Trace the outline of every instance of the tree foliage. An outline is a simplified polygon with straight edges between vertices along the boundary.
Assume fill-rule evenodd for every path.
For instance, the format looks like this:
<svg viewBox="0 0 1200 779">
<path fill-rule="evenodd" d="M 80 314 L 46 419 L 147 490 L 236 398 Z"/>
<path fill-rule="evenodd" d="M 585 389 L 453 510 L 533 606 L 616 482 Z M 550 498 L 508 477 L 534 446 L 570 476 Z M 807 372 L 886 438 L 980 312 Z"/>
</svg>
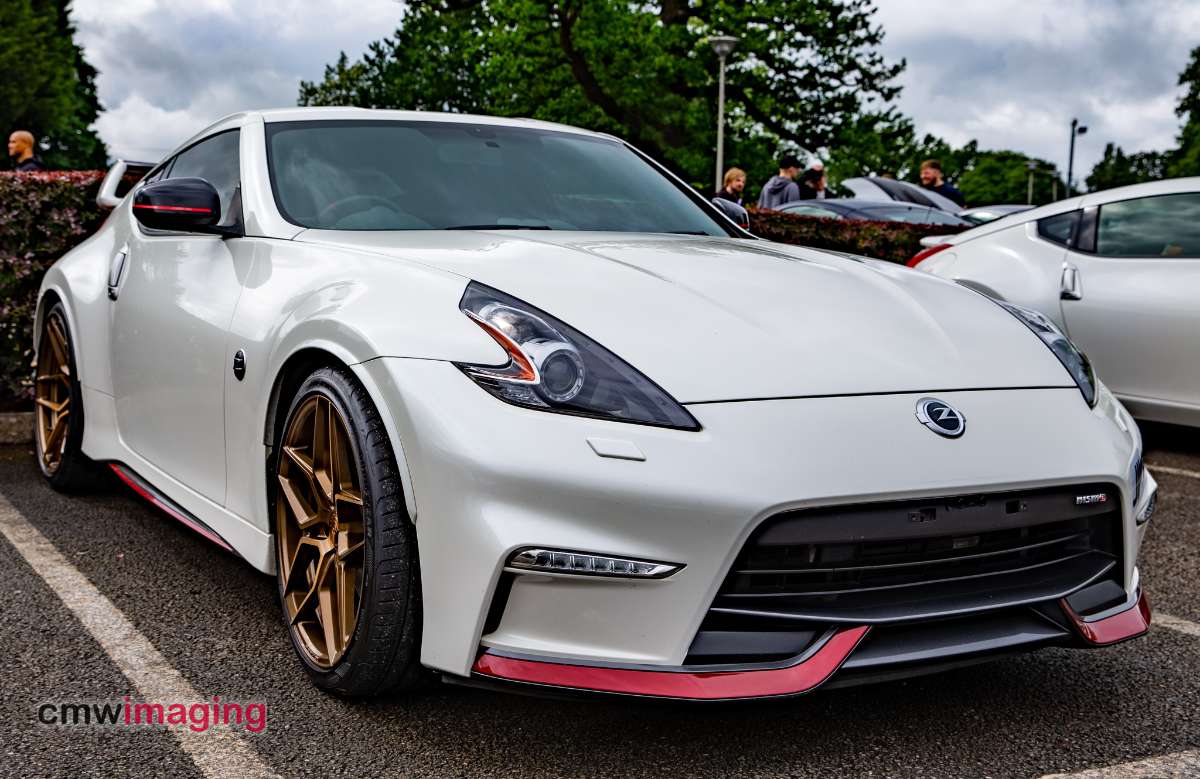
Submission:
<svg viewBox="0 0 1200 779">
<path fill-rule="evenodd" d="M 694 182 L 708 185 L 714 153 L 717 58 L 706 40 L 716 34 L 736 34 L 742 39 L 727 68 L 727 161 L 766 174 L 781 150 L 836 148 L 868 135 L 867 127 L 884 136 L 906 122 L 888 107 L 900 89 L 894 82 L 904 63 L 887 63 L 878 50 L 882 38 L 870 0 L 712 0 L 700 3 L 680 0 L 633 4 L 616 0 L 414 0 L 406 5 L 395 34 L 372 44 L 362 59 L 352 62 L 344 55 L 328 68 L 322 82 L 301 84 L 301 105 L 337 104 L 482 113 L 560 121 L 620 135 Z"/>
<path fill-rule="evenodd" d="M 76 169 L 104 167 L 107 155 L 103 144 L 90 127 L 100 111 L 94 84 L 96 72 L 86 61 L 80 48 L 73 41 L 74 30 L 69 18 L 70 0 L 0 0 L 0 69 L 5 75 L 0 82 L 0 131 L 4 136 L 16 129 L 30 130 L 39 140 L 42 156 L 50 166 Z"/>
<path fill-rule="evenodd" d="M 1200 45 L 1191 51 L 1188 64 L 1180 75 L 1178 84 L 1186 89 L 1177 106 L 1176 113 L 1184 122 L 1178 141 L 1179 147 L 1171 153 L 1167 168 L 1167 174 L 1172 177 L 1200 175 Z"/>
<path fill-rule="evenodd" d="M 1107 143 L 1102 160 L 1098 162 L 1086 179 L 1086 185 L 1090 191 L 1098 191 L 1160 179 L 1164 177 L 1170 155 L 1165 153 L 1153 152 L 1137 152 L 1127 155 L 1122 148 L 1112 143 Z"/>
<path fill-rule="evenodd" d="M 1179 147 L 1163 152 L 1145 151 L 1128 154 L 1113 144 L 1107 144 L 1104 156 L 1086 179 L 1087 187 L 1093 191 L 1169 177 L 1200 176 L 1200 45 L 1190 51 L 1189 61 L 1179 76 L 1178 85 L 1185 88 L 1175 111 L 1183 122 L 1177 141 Z"/>
</svg>

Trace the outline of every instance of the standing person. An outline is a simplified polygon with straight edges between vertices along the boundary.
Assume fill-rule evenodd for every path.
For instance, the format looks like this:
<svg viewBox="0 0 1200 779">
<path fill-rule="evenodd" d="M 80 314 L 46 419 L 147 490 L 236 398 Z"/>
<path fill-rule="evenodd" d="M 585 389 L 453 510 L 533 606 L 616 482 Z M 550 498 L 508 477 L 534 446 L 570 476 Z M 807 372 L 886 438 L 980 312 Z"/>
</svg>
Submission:
<svg viewBox="0 0 1200 779">
<path fill-rule="evenodd" d="M 23 130 L 17 130 L 10 135 L 8 141 L 8 154 L 14 161 L 14 170 L 18 172 L 31 172 L 42 171 L 46 169 L 44 163 L 35 153 L 35 138 L 30 132 Z"/>
<path fill-rule="evenodd" d="M 714 197 L 731 201 L 739 205 L 743 205 L 743 195 L 746 179 L 746 173 L 738 167 L 732 167 L 725 173 L 722 188 L 716 192 Z"/>
<path fill-rule="evenodd" d="M 779 161 L 779 173 L 768 181 L 764 186 L 759 198 L 758 207 L 766 209 L 773 209 L 785 203 L 802 199 L 800 188 L 794 180 L 801 169 L 800 162 L 794 154 L 785 154 Z"/>
<path fill-rule="evenodd" d="M 825 199 L 826 195 L 827 179 L 825 172 L 825 165 L 819 160 L 814 160 L 810 166 L 810 171 L 820 174 L 817 178 L 814 188 L 816 192 L 815 199 Z"/>
<path fill-rule="evenodd" d="M 809 168 L 802 176 L 799 188 L 800 194 L 800 199 L 804 200 L 815 199 L 824 199 L 826 195 L 827 178 L 823 170 Z"/>
<path fill-rule="evenodd" d="M 807 169 L 802 173 L 798 187 L 798 200 L 810 200 L 819 198 L 818 186 L 823 177 L 823 173 L 811 169 Z"/>
<path fill-rule="evenodd" d="M 965 199 L 960 190 L 945 181 L 940 161 L 936 159 L 929 159 L 922 162 L 920 168 L 920 176 L 921 184 L 924 188 L 935 192 L 953 201 L 960 207 L 965 207 Z"/>
</svg>

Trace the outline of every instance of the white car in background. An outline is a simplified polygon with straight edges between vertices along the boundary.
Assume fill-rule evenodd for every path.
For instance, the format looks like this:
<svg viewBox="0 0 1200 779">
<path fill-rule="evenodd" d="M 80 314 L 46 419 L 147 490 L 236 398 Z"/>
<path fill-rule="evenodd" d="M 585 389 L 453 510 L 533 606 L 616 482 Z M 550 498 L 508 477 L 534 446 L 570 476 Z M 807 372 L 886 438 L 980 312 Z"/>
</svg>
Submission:
<svg viewBox="0 0 1200 779">
<path fill-rule="evenodd" d="M 1040 311 L 1066 332 L 1091 361 L 1097 373 L 1137 418 L 1200 427 L 1200 178 L 1181 178 L 1086 194 L 1007 217 L 959 234 L 940 238 L 910 261 L 911 267 L 970 286 L 994 298 Z"/>
<path fill-rule="evenodd" d="M 147 174 L 96 233 L 46 273 L 37 312 L 37 461 L 52 487 L 72 489 L 104 466 L 168 514 L 276 579 L 287 632 L 301 664 L 320 688 L 354 697 L 414 688 L 432 671 L 453 682 L 704 700 L 798 695 L 820 686 L 888 678 L 1044 646 L 1099 647 L 1145 634 L 1150 615 L 1135 562 L 1156 495 L 1136 425 L 1065 339 L 1038 315 L 894 265 L 754 239 L 687 185 L 617 138 L 544 122 L 358 109 L 295 109 L 234 115 L 197 134 Z"/>
</svg>

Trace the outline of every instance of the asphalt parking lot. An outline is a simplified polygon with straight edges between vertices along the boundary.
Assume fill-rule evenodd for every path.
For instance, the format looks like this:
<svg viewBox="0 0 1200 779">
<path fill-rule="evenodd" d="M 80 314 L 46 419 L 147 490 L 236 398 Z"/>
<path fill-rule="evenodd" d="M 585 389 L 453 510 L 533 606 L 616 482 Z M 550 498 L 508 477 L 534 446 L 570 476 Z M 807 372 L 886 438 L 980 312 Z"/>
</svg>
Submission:
<svg viewBox="0 0 1200 779">
<path fill-rule="evenodd" d="M 1140 559 L 1143 580 L 1159 620 L 1146 638 L 1098 651 L 1048 650 L 921 679 L 823 692 L 779 704 L 705 706 L 655 705 L 638 702 L 545 700 L 445 686 L 411 697 L 352 704 L 321 694 L 310 685 L 293 655 L 279 617 L 272 581 L 115 485 L 111 492 L 76 498 L 60 496 L 41 484 L 27 449 L 0 449 L 0 495 L 135 626 L 168 665 L 158 670 L 207 699 L 264 703 L 269 717 L 263 732 L 238 734 L 258 766 L 283 776 L 863 776 L 1030 777 L 1108 767 L 1097 776 L 1200 775 L 1200 535 L 1200 435 L 1187 429 L 1146 426 L 1147 459 L 1160 484 L 1160 503 Z M 146 775 L 203 776 L 205 763 L 192 757 L 213 734 L 198 735 L 187 749 L 172 730 L 38 724 L 39 705 L 59 701 L 114 701 L 139 694 L 118 664 L 14 545 L 0 537 L 0 653 L 0 772 L 7 776 Z"/>
</svg>

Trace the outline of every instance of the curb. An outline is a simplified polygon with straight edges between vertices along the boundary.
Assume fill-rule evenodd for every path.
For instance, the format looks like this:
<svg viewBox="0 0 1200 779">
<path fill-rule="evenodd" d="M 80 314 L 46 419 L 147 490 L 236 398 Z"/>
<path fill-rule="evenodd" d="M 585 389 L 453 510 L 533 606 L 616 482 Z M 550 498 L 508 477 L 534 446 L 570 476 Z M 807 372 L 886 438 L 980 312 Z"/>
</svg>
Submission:
<svg viewBox="0 0 1200 779">
<path fill-rule="evenodd" d="M 33 412 L 14 412 L 10 413 L 0 413 L 0 444 L 30 444 L 33 440 Z"/>
</svg>

